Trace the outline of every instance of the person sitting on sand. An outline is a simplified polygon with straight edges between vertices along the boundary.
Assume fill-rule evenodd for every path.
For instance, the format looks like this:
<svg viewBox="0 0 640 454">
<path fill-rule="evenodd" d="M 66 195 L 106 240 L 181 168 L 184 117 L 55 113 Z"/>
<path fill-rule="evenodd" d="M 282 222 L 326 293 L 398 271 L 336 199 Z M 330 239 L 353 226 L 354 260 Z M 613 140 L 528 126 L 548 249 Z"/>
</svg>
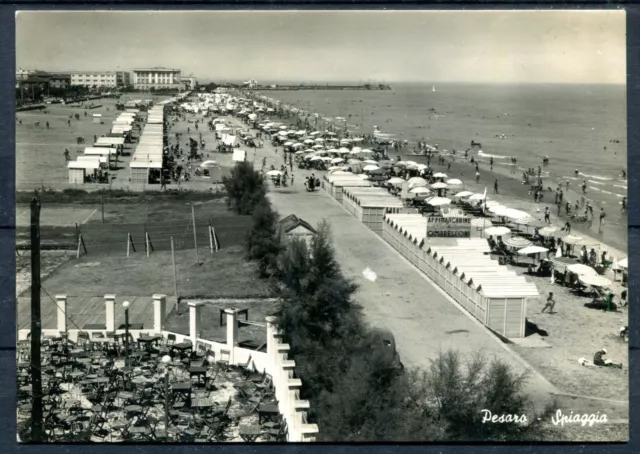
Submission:
<svg viewBox="0 0 640 454">
<path fill-rule="evenodd" d="M 604 367 L 611 367 L 622 368 L 622 364 L 618 364 L 608 359 L 604 359 L 604 357 L 607 353 L 607 349 L 603 348 L 596 352 L 594 356 L 594 360 L 593 361 L 594 365 Z"/>
</svg>

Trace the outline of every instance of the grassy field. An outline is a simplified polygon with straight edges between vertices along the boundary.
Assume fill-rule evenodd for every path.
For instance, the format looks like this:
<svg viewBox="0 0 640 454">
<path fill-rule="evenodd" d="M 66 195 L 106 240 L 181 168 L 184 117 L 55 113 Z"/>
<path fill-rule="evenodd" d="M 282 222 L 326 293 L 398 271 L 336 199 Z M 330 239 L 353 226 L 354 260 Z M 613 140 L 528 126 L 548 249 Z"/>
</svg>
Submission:
<svg viewBox="0 0 640 454">
<path fill-rule="evenodd" d="M 220 325 L 220 310 L 229 308 L 248 309 L 248 321 L 264 325 L 266 316 L 274 314 L 278 307 L 277 303 L 271 300 L 248 300 L 244 302 L 229 303 L 218 301 L 207 301 L 202 310 L 202 338 L 223 343 L 226 343 L 226 325 Z M 182 308 L 176 308 L 168 315 L 165 325 L 167 330 L 181 334 L 189 334 L 189 312 L 185 303 L 181 303 Z M 239 328 L 238 339 L 241 347 L 248 342 L 256 347 L 266 343 L 266 326 L 246 325 L 241 323 Z M 244 320 L 244 316 L 240 316 L 240 320 Z"/>
<path fill-rule="evenodd" d="M 42 284 L 50 294 L 64 294 L 78 296 L 101 296 L 112 293 L 124 295 L 143 296 L 150 296 L 157 293 L 174 296 L 174 282 L 171 252 L 154 252 L 148 258 L 142 252 L 127 257 L 123 255 L 86 255 L 78 259 L 74 258 L 64 264 L 49 276 Z M 244 250 L 240 245 L 234 245 L 211 254 L 203 248 L 199 255 L 199 264 L 196 264 L 195 250 L 177 251 L 175 255 L 177 275 L 178 295 L 185 297 L 228 298 L 251 298 L 270 297 L 271 291 L 266 281 L 258 280 L 255 264 L 244 260 Z"/>
</svg>

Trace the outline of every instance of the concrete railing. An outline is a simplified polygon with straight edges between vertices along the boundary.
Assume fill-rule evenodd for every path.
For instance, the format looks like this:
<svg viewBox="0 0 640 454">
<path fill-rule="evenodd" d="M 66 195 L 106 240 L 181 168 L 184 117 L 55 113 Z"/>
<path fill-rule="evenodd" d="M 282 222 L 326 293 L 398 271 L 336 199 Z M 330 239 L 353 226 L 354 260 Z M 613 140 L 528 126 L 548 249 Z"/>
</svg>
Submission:
<svg viewBox="0 0 640 454">
<path fill-rule="evenodd" d="M 267 352 L 261 352 L 244 348 L 238 346 L 238 322 L 236 309 L 226 309 L 226 342 L 224 343 L 199 338 L 202 327 L 201 313 L 205 303 L 199 302 L 189 302 L 189 334 L 174 333 L 166 330 L 164 324 L 167 314 L 167 302 L 166 295 L 156 294 L 153 298 L 154 306 L 153 329 L 135 330 L 128 331 L 135 341 L 144 331 L 159 334 L 164 338 L 172 335 L 177 343 L 190 341 L 193 345 L 206 344 L 219 358 L 222 350 L 229 350 L 229 365 L 245 365 L 252 358 L 247 367 L 260 373 L 265 372 L 271 376 L 280 413 L 287 423 L 289 442 L 315 442 L 318 432 L 317 424 L 307 424 L 307 413 L 310 407 L 309 401 L 300 399 L 301 380 L 295 377 L 295 361 L 288 359 L 289 345 L 282 343 L 282 335 L 279 331 L 274 317 L 266 317 L 266 338 Z M 94 333 L 102 333 L 104 337 L 108 332 L 120 334 L 125 333 L 124 329 L 115 330 L 115 294 L 105 295 L 106 329 L 82 329 L 67 329 L 67 295 L 55 295 L 58 308 L 57 329 L 42 329 L 43 336 L 59 336 L 63 332 L 67 332 L 69 340 L 76 342 L 80 331 L 88 333 L 91 338 Z M 26 340 L 30 330 L 22 329 L 18 331 L 18 340 Z"/>
</svg>

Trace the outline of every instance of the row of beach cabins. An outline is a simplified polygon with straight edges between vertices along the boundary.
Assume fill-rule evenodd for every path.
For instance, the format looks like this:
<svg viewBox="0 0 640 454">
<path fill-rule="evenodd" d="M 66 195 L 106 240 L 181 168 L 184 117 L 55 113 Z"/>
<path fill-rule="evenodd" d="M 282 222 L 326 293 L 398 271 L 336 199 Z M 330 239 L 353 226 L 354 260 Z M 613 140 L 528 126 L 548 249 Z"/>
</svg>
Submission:
<svg viewBox="0 0 640 454">
<path fill-rule="evenodd" d="M 470 238 L 436 238 L 428 236 L 429 218 L 404 205 L 400 198 L 390 194 L 385 188 L 377 187 L 355 175 L 344 174 L 324 176 L 323 188 L 350 213 L 379 235 L 467 311 L 495 333 L 505 339 L 525 337 L 527 303 L 540 297 L 537 287 L 515 272 L 491 258 L 488 242 L 481 235 L 483 229 L 480 222 L 476 228 L 471 221 Z M 462 210 L 443 210 L 440 216 L 466 216 Z"/>
</svg>

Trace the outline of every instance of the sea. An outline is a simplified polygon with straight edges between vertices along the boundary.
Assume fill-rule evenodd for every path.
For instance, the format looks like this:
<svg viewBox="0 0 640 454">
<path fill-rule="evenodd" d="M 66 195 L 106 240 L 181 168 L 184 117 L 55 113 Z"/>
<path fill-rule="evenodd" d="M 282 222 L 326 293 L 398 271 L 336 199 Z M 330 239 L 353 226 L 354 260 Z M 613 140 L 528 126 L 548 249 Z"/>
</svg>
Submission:
<svg viewBox="0 0 640 454">
<path fill-rule="evenodd" d="M 433 84 L 393 84 L 391 90 L 269 90 L 260 94 L 319 115 L 318 129 L 330 124 L 345 126 L 353 135 L 372 134 L 375 126 L 395 140 L 407 140 L 409 145 L 401 155 L 403 159 L 420 161 L 411 155 L 414 143 L 421 141 L 438 146 L 439 150 L 457 151 L 457 156 L 464 156 L 472 141 L 481 143 L 480 149 L 469 152 L 487 168 L 491 157 L 494 161 L 494 173 L 520 179 L 523 171 L 541 166 L 545 186 L 556 187 L 557 183 L 569 181 L 571 188 L 576 189 L 586 180 L 588 197 L 596 208 L 602 206 L 615 217 L 608 215 L 608 220 L 626 224 L 626 217 L 618 216 L 622 199 L 627 196 L 627 181 L 620 176 L 627 171 L 626 87 L 622 85 L 573 85 L 567 84 L 487 85 Z M 549 165 L 543 165 L 543 157 L 549 157 Z M 512 164 L 510 157 L 516 157 L 516 166 Z M 346 121 L 334 118 L 343 117 Z"/>
</svg>

